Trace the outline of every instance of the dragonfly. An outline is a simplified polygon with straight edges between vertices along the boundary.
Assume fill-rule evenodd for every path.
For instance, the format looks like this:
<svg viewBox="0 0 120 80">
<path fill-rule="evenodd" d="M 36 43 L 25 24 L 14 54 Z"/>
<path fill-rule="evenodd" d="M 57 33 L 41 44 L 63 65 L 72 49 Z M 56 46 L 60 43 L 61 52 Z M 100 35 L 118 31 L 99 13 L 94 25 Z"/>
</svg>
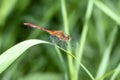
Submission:
<svg viewBox="0 0 120 80">
<path fill-rule="evenodd" d="M 24 25 L 31 27 L 36 28 L 40 30 L 44 31 L 48 33 L 52 36 L 55 36 L 56 37 L 61 41 L 67 42 L 71 40 L 71 37 L 70 36 L 65 34 L 63 31 L 59 30 L 48 30 L 44 28 L 31 23 L 24 23 Z"/>
</svg>

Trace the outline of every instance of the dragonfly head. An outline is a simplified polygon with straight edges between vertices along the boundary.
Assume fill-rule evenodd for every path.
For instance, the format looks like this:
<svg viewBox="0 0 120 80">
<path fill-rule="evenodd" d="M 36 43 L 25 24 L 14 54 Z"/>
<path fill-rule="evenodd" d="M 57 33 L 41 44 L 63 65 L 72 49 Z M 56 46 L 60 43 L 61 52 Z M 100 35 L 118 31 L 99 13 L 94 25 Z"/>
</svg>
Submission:
<svg viewBox="0 0 120 80">
<path fill-rule="evenodd" d="M 66 41 L 70 41 L 71 39 L 72 38 L 68 35 L 67 37 L 66 35 Z"/>
</svg>

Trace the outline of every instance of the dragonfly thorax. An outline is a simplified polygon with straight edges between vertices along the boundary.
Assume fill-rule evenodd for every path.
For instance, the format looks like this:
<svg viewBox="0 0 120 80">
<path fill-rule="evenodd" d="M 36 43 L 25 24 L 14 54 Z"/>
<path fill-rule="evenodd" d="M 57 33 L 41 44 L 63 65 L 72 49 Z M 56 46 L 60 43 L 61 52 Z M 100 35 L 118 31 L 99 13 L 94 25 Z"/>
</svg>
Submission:
<svg viewBox="0 0 120 80">
<path fill-rule="evenodd" d="M 55 31 L 53 30 L 49 32 L 52 36 L 56 36 L 57 37 L 62 41 L 66 41 L 66 42 L 71 40 L 70 36 L 65 34 L 65 33 L 62 32 L 64 31 Z"/>
</svg>

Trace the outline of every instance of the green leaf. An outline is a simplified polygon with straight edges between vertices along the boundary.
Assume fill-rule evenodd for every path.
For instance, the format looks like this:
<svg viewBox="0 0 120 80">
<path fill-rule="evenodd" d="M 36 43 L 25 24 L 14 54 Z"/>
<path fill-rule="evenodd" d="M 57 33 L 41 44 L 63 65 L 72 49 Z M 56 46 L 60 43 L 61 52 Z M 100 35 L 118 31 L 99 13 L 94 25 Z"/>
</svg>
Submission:
<svg viewBox="0 0 120 80">
<path fill-rule="evenodd" d="M 108 72 L 104 74 L 104 75 L 97 79 L 98 80 L 103 80 L 103 79 L 108 77 L 113 74 L 115 70 L 112 70 Z"/>
<path fill-rule="evenodd" d="M 120 63 L 119 63 L 115 70 L 114 74 L 112 75 L 110 80 L 115 80 L 115 78 L 119 75 L 120 71 Z"/>
<path fill-rule="evenodd" d="M 52 45 L 53 45 L 57 48 L 61 49 L 62 51 L 66 52 L 67 55 L 69 55 L 76 60 L 79 64 L 80 66 L 81 64 L 81 66 L 91 78 L 93 80 L 94 80 L 93 76 L 91 74 L 83 64 L 79 62 L 79 60 L 73 55 L 72 54 L 72 53 L 58 46 L 48 42 L 42 40 L 32 39 L 31 40 L 27 40 L 20 43 L 16 45 L 9 49 L 5 52 L 0 55 L 0 73 L 1 73 L 9 66 L 21 55 L 24 53 L 22 52 L 24 52 L 29 48 L 35 45 L 42 43 L 46 43 Z"/>
<path fill-rule="evenodd" d="M 5 22 L 7 17 L 15 7 L 14 7 L 17 1 L 18 0 L 10 0 L 12 1 L 6 0 L 2 0 L 2 4 L 0 6 L 0 25 L 5 25 L 4 24 Z M 1 27 L 2 26 L 0 26 L 0 27 Z"/>
<path fill-rule="evenodd" d="M 64 80 L 64 76 L 62 74 L 54 73 L 33 73 L 31 74 L 30 74 L 26 76 L 19 79 L 20 80 Z"/>
<path fill-rule="evenodd" d="M 27 40 L 20 43 L 16 45 L 9 49 L 5 52 L 0 55 L 0 73 L 1 73 L 11 64 L 21 55 L 24 53 L 22 52 L 24 52 L 29 48 L 35 45 L 42 43 L 48 43 L 48 42 L 42 40 L 38 40 L 32 39 L 34 40 Z M 51 43 L 49 43 L 49 44 L 50 44 Z"/>
<path fill-rule="evenodd" d="M 118 15 L 108 7 L 100 1 L 99 0 L 95 0 L 95 4 L 100 10 L 101 8 L 101 12 L 102 11 L 108 16 L 115 21 L 116 21 L 116 24 L 117 22 L 120 26 L 120 19 L 119 15 Z"/>
</svg>

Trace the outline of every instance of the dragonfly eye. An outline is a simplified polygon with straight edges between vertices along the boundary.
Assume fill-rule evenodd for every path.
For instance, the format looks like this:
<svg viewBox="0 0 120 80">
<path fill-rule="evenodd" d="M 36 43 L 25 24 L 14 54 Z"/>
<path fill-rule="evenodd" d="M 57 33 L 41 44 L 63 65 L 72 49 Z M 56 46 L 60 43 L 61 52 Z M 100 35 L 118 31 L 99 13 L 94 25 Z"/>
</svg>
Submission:
<svg viewBox="0 0 120 80">
<path fill-rule="evenodd" d="M 71 38 L 68 34 L 67 39 L 68 42 L 69 40 L 70 42 Z"/>
</svg>

